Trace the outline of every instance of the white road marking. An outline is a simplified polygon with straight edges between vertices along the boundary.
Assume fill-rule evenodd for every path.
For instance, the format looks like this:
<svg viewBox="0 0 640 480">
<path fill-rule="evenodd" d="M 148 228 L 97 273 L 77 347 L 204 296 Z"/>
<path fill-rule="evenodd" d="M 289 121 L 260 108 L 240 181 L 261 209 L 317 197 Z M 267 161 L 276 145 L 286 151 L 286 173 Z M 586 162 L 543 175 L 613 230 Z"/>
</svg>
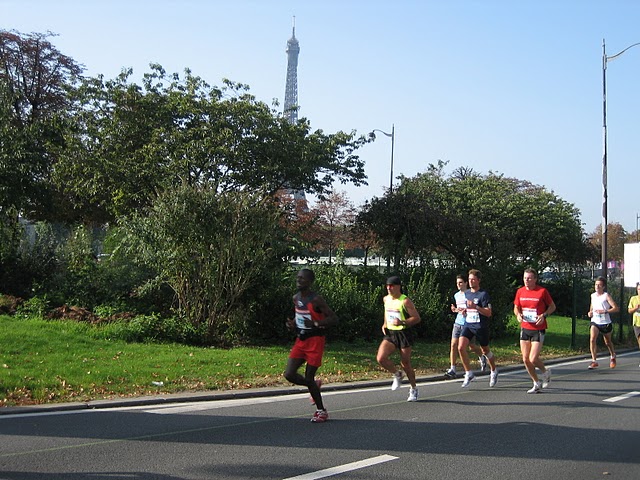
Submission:
<svg viewBox="0 0 640 480">
<path fill-rule="evenodd" d="M 373 457 L 368 459 L 347 464 L 326 469 L 298 476 L 288 478 L 283 480 L 313 480 L 320 479 L 364 468 L 389 461 L 398 459 L 398 457 L 387 455 L 379 455 L 381 456 Z"/>
<path fill-rule="evenodd" d="M 310 394 L 295 394 L 278 397 L 263 397 L 242 399 L 214 400 L 202 402 L 197 402 L 178 404 L 174 404 L 159 406 L 143 406 L 124 408 L 127 410 L 142 410 L 146 413 L 157 414 L 175 414 L 198 411 L 211 410 L 228 407 L 244 406 L 279 402 L 294 399 L 306 399 Z"/>
<path fill-rule="evenodd" d="M 605 402 L 609 402 L 611 403 L 627 399 L 635 396 L 639 396 L 640 392 L 638 391 L 633 391 L 626 394 L 615 397 L 608 398 L 603 400 Z"/>
</svg>

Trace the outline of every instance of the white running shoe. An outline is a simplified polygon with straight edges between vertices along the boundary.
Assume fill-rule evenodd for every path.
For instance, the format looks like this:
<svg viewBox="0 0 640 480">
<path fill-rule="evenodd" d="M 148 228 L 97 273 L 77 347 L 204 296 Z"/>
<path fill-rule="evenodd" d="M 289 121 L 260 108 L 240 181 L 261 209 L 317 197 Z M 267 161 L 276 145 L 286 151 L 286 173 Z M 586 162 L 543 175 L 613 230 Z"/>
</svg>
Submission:
<svg viewBox="0 0 640 480">
<path fill-rule="evenodd" d="M 490 380 L 489 385 L 490 387 L 494 387 L 496 385 L 497 381 L 498 373 L 497 369 L 490 373 Z"/>
<path fill-rule="evenodd" d="M 416 402 L 418 399 L 418 389 L 416 388 L 410 388 L 409 395 L 407 401 L 410 402 Z"/>
<path fill-rule="evenodd" d="M 529 391 L 528 389 L 527 393 L 530 394 L 540 393 L 543 387 L 542 386 L 540 382 L 534 382 L 533 386 Z"/>
<path fill-rule="evenodd" d="M 464 388 L 468 387 L 471 381 L 475 380 L 475 375 L 470 371 L 469 371 L 465 373 L 463 382 L 462 383 L 461 387 Z"/>
<path fill-rule="evenodd" d="M 551 380 L 551 371 L 548 367 L 545 372 L 542 375 L 542 380 L 541 387 L 546 389 L 549 385 Z"/>
<path fill-rule="evenodd" d="M 397 371 L 394 375 L 392 386 L 391 385 L 391 390 L 394 391 L 400 388 L 403 377 L 403 372 L 401 371 Z"/>
</svg>

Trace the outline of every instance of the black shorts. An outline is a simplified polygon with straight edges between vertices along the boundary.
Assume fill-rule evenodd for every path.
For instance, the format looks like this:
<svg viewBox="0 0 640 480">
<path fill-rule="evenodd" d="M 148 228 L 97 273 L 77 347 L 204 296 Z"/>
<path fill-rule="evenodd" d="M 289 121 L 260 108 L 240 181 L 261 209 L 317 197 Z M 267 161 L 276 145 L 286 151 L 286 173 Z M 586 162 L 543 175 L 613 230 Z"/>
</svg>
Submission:
<svg viewBox="0 0 640 480">
<path fill-rule="evenodd" d="M 543 330 L 538 330 L 522 328 L 521 327 L 520 340 L 524 341 L 537 342 L 544 343 L 544 338 L 546 330 L 542 329 Z"/>
<path fill-rule="evenodd" d="M 392 343 L 397 348 L 403 349 L 408 348 L 412 346 L 414 342 L 414 335 L 412 329 L 395 330 L 385 329 L 386 335 L 382 338 Z"/>
<path fill-rule="evenodd" d="M 597 324 L 593 322 L 590 322 L 590 325 L 593 326 L 597 327 L 600 332 L 600 333 L 605 334 L 612 332 L 613 328 L 613 324 L 609 323 L 604 325 Z"/>
<path fill-rule="evenodd" d="M 489 327 L 481 326 L 478 324 L 471 324 L 474 326 L 472 327 L 467 323 L 463 328 L 461 333 L 461 337 L 465 337 L 471 341 L 474 338 L 476 338 L 477 342 L 481 347 L 485 347 L 489 345 Z"/>
</svg>

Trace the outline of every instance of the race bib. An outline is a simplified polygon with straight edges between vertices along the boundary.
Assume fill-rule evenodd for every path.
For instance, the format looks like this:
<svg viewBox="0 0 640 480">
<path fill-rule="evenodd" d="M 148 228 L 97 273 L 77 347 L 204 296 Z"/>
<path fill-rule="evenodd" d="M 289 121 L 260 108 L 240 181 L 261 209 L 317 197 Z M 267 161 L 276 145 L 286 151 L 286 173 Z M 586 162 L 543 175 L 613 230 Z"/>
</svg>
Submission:
<svg viewBox="0 0 640 480">
<path fill-rule="evenodd" d="M 391 311 L 387 311 L 387 326 L 390 327 L 395 327 L 396 325 L 395 321 L 397 320 L 399 324 L 401 320 L 401 316 L 400 312 Z"/>
<path fill-rule="evenodd" d="M 309 313 L 304 314 L 296 311 L 295 318 L 297 328 L 302 329 L 311 329 L 305 325 L 305 320 L 307 320 L 311 321 L 311 314 Z"/>
<path fill-rule="evenodd" d="M 536 309 L 528 308 L 523 308 L 522 311 L 523 318 L 525 322 L 531 323 L 535 323 L 537 320 L 538 315 Z"/>
<path fill-rule="evenodd" d="M 479 323 L 480 321 L 480 316 L 478 311 L 476 310 L 471 310 L 467 309 L 467 313 L 466 320 L 467 323 Z"/>
</svg>

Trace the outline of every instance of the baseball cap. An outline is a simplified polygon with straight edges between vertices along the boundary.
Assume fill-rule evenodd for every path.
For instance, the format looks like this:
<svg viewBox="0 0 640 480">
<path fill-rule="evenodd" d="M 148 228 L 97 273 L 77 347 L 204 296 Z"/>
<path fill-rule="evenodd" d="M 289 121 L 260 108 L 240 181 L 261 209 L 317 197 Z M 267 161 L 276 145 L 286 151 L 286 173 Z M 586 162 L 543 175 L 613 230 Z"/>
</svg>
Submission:
<svg viewBox="0 0 640 480">
<path fill-rule="evenodd" d="M 403 285 L 399 276 L 392 276 L 386 279 L 386 285 Z"/>
</svg>

